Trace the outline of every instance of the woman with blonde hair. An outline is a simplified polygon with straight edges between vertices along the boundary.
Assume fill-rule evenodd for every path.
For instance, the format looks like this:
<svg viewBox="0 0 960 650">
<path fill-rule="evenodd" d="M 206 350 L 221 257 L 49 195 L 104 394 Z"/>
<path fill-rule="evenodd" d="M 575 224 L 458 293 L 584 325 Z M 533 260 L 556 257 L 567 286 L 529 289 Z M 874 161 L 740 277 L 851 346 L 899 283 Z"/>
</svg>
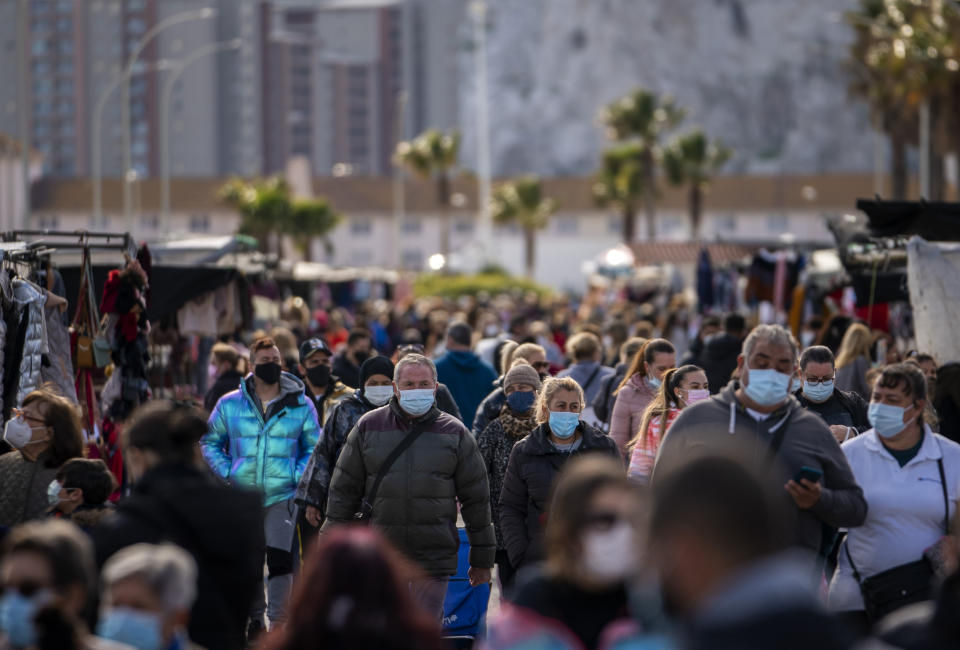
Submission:
<svg viewBox="0 0 960 650">
<path fill-rule="evenodd" d="M 662 383 L 657 394 L 645 411 L 640 425 L 636 434 L 628 445 L 630 460 L 628 475 L 631 480 L 644 485 L 649 484 L 660 441 L 682 410 L 693 403 L 709 398 L 710 394 L 705 371 L 696 365 L 685 365 L 679 368 L 669 370 L 664 374 Z"/>
<path fill-rule="evenodd" d="M 622 459 L 614 440 L 580 419 L 584 404 L 584 391 L 572 377 L 546 379 L 534 408 L 538 425 L 528 436 L 516 443 L 509 457 L 500 495 L 500 527 L 503 543 L 511 565 L 517 570 L 541 560 L 543 555 L 543 522 L 554 480 L 561 469 L 570 458 L 584 454 L 601 453 Z"/>
<path fill-rule="evenodd" d="M 843 337 L 836 359 L 835 387 L 843 391 L 851 391 L 857 393 L 865 400 L 869 400 L 871 396 L 871 391 L 867 383 L 866 374 L 871 366 L 871 347 L 873 339 L 870 329 L 862 323 L 854 323 L 848 328 Z"/>
</svg>

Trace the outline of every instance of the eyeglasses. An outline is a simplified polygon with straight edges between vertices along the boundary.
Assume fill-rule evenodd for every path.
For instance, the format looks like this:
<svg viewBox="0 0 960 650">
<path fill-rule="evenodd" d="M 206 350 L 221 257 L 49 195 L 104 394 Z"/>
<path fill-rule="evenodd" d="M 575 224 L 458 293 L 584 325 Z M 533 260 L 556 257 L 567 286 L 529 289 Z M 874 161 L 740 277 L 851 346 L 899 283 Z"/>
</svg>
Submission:
<svg viewBox="0 0 960 650">
<path fill-rule="evenodd" d="M 815 377 L 805 377 L 805 381 L 811 384 L 819 384 L 824 383 L 833 382 L 835 378 L 833 375 L 828 377 L 817 378 Z"/>
</svg>

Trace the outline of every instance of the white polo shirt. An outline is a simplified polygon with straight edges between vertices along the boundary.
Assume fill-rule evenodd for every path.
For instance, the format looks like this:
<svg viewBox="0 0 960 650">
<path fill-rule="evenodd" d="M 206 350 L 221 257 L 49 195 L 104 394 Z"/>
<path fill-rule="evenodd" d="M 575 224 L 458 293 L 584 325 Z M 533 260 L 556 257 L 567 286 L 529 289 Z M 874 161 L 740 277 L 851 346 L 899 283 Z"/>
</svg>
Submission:
<svg viewBox="0 0 960 650">
<path fill-rule="evenodd" d="M 867 517 L 863 525 L 849 530 L 845 543 L 862 578 L 866 578 L 897 566 L 921 559 L 925 550 L 936 543 L 944 534 L 945 507 L 937 460 L 942 457 L 946 480 L 951 520 L 955 512 L 960 488 L 960 445 L 932 432 L 925 424 L 925 433 L 923 442 L 916 456 L 902 467 L 882 445 L 874 429 L 844 443 L 842 447 L 857 481 L 862 489 L 868 505 Z M 838 559 L 838 567 L 830 584 L 829 599 L 830 608 L 835 611 L 856 611 L 864 609 L 860 588 L 852 572 L 845 549 L 841 548 Z"/>
</svg>

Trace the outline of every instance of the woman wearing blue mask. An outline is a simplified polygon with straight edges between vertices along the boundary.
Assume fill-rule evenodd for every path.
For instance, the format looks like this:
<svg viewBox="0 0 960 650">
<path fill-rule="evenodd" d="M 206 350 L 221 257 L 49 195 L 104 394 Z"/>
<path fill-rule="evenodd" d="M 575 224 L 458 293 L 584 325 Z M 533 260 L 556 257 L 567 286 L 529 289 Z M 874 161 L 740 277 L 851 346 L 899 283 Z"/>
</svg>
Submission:
<svg viewBox="0 0 960 650">
<path fill-rule="evenodd" d="M 830 606 L 862 631 L 886 614 L 906 605 L 933 598 L 934 566 L 927 558 L 948 530 L 960 492 L 960 445 L 932 432 L 922 415 L 927 402 L 926 381 L 921 369 L 909 364 L 895 364 L 884 368 L 874 387 L 868 413 L 873 428 L 843 445 L 843 450 L 868 503 L 867 519 L 862 526 L 850 528 L 839 554 L 839 563 L 830 586 Z"/>
<path fill-rule="evenodd" d="M 634 358 L 615 394 L 616 398 L 612 412 L 610 426 L 610 435 L 617 443 L 622 454 L 626 457 L 628 445 L 640 429 L 644 413 L 657 396 L 665 373 L 676 366 L 676 355 L 674 346 L 666 339 L 651 339 L 644 344 Z"/>
<path fill-rule="evenodd" d="M 506 590 L 512 583 L 514 570 L 504 546 L 500 525 L 500 515 L 499 500 L 509 458 L 515 444 L 530 434 L 537 426 L 534 407 L 541 385 L 539 373 L 523 359 L 516 361 L 504 377 L 503 386 L 506 400 L 500 411 L 499 416 L 490 423 L 477 438 L 477 444 L 484 461 L 489 479 L 491 511 L 497 538 L 496 562 L 502 589 Z"/>
<path fill-rule="evenodd" d="M 186 630 L 190 617 L 190 611 L 196 597 L 197 566 L 191 554 L 172 544 L 136 544 L 123 549 L 110 558 L 104 566 L 102 574 L 103 587 L 101 612 L 97 628 L 97 637 L 142 650 L 187 650 L 198 647 L 190 643 Z"/>
<path fill-rule="evenodd" d="M 514 446 L 508 462 L 499 501 L 502 539 L 510 562 L 516 570 L 542 560 L 543 554 L 543 527 L 551 488 L 558 473 L 571 457 L 589 453 L 601 453 L 610 455 L 622 461 L 622 457 L 614 440 L 579 419 L 585 403 L 583 390 L 572 378 L 548 378 L 544 383 L 534 410 L 538 425 L 529 435 Z"/>
</svg>

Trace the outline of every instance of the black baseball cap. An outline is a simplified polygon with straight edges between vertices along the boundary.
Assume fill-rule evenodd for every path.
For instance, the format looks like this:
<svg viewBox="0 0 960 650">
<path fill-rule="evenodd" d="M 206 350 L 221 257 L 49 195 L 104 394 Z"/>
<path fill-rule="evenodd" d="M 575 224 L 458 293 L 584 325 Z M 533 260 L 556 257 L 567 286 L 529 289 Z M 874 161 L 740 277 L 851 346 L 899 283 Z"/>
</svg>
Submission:
<svg viewBox="0 0 960 650">
<path fill-rule="evenodd" d="M 299 357 L 301 363 L 305 362 L 308 358 L 318 351 L 321 351 L 333 357 L 332 351 L 324 340 L 320 338 L 310 338 L 302 343 L 299 349 Z"/>
</svg>

